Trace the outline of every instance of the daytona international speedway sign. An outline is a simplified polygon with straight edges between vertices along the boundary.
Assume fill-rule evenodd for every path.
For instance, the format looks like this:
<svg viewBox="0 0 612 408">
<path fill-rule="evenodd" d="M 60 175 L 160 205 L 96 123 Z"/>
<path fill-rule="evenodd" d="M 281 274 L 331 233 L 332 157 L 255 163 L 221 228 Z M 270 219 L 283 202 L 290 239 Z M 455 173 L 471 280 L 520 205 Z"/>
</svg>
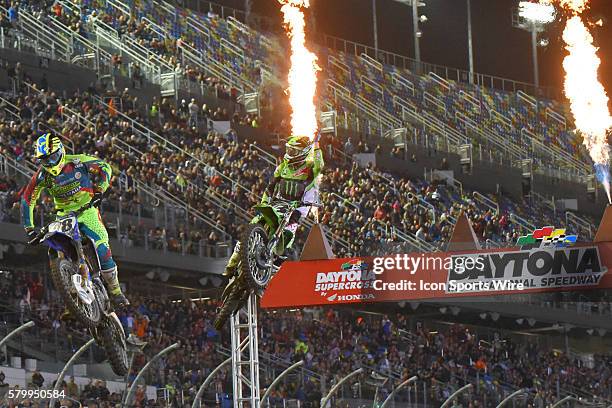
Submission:
<svg viewBox="0 0 612 408">
<path fill-rule="evenodd" d="M 466 296 L 494 296 L 524 293 L 612 288 L 612 275 L 607 272 L 612 263 L 612 242 L 578 245 L 571 247 L 538 246 L 524 249 L 518 247 L 499 250 L 485 250 L 472 252 L 395 254 L 384 257 L 364 257 L 302 262 L 286 262 L 271 282 L 262 299 L 261 306 L 270 308 L 350 303 L 437 299 Z"/>
<path fill-rule="evenodd" d="M 602 265 L 598 249 L 595 245 L 591 247 L 578 247 L 566 249 L 547 248 L 543 249 L 485 253 L 475 256 L 479 261 L 480 268 L 475 264 L 474 268 L 449 269 L 447 276 L 447 293 L 474 292 L 456 290 L 460 283 L 464 283 L 465 288 L 472 287 L 487 290 L 513 290 L 519 287 L 536 289 L 541 288 L 586 287 L 597 286 L 608 269 Z M 463 255 L 457 255 L 452 258 L 467 258 Z M 465 260 L 461 262 L 455 262 L 452 264 L 466 264 Z"/>
</svg>

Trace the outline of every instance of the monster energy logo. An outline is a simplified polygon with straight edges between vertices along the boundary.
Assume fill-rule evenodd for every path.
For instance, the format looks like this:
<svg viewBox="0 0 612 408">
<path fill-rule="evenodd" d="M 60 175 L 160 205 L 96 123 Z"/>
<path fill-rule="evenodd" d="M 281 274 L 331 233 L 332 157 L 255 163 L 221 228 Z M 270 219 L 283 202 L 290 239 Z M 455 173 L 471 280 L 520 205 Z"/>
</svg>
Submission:
<svg viewBox="0 0 612 408">
<path fill-rule="evenodd" d="M 288 197 L 296 197 L 300 196 L 303 191 L 303 188 L 302 183 L 287 180 L 283 180 L 280 190 L 284 190 L 283 194 Z"/>
<path fill-rule="evenodd" d="M 56 186 L 51 189 L 52 194 L 55 196 L 59 197 L 63 197 L 74 194 L 78 191 L 80 187 L 80 182 L 76 181 L 63 186 Z"/>
</svg>

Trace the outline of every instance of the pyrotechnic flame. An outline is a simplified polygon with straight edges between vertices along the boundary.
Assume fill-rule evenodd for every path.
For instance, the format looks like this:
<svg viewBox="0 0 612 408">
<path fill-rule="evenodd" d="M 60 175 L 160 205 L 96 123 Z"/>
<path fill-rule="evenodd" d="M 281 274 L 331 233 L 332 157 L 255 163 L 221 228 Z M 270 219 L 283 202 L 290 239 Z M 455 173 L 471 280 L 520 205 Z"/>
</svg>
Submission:
<svg viewBox="0 0 612 408">
<path fill-rule="evenodd" d="M 305 43 L 305 24 L 304 15 L 301 8 L 309 8 L 309 0 L 279 0 L 284 18 L 285 27 L 291 43 L 291 66 L 288 79 L 289 85 L 289 100 L 292 110 L 291 122 L 293 135 L 300 136 L 307 136 L 313 141 L 317 130 L 317 124 L 315 98 L 317 79 L 317 73 L 320 69 L 316 63 L 317 59 L 316 55 L 308 50 Z"/>
<path fill-rule="evenodd" d="M 575 120 L 576 127 L 583 137 L 583 142 L 595 164 L 595 168 L 598 179 L 604 185 L 610 204 L 610 186 L 609 163 L 610 146 L 607 141 L 607 135 L 612 126 L 612 117 L 608 109 L 608 97 L 604 88 L 598 78 L 598 71 L 601 61 L 597 54 L 598 48 L 593 45 L 593 38 L 579 14 L 588 8 L 588 0 L 559 0 L 561 5 L 571 11 L 574 15 L 567 22 L 563 34 L 563 39 L 569 54 L 565 57 L 563 64 L 566 74 L 564 85 L 565 93 L 570 102 L 570 108 Z"/>
<path fill-rule="evenodd" d="M 588 7 L 589 0 L 559 0 L 561 6 L 574 12 L 579 14 L 586 10 Z"/>
</svg>

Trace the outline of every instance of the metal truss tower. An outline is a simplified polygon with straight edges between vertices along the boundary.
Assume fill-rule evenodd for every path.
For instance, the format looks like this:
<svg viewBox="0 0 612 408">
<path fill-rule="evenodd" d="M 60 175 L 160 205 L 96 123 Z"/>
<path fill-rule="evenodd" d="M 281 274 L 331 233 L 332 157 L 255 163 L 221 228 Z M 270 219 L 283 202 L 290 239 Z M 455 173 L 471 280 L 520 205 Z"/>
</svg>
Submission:
<svg viewBox="0 0 612 408">
<path fill-rule="evenodd" d="M 251 292 L 246 305 L 233 315 L 230 321 L 232 354 L 233 400 L 233 408 L 260 408 L 259 367 L 258 344 L 257 309 L 257 295 Z"/>
</svg>

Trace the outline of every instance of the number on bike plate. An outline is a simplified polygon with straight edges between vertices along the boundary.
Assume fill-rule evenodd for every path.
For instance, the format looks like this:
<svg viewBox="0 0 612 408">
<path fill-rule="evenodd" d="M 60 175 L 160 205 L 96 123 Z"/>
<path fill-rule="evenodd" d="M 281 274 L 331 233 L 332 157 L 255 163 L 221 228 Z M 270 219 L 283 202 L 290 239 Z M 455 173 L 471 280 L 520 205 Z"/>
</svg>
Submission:
<svg viewBox="0 0 612 408">
<path fill-rule="evenodd" d="M 49 227 L 49 231 L 54 232 L 61 232 L 66 234 L 70 234 L 72 232 L 73 228 L 74 222 L 73 218 L 65 218 L 67 219 L 62 219 L 55 222 Z"/>
<path fill-rule="evenodd" d="M 62 224 L 61 229 L 62 227 L 62 232 L 69 233 L 72 231 L 73 227 L 73 222 L 72 218 L 70 218 L 62 220 Z"/>
</svg>

